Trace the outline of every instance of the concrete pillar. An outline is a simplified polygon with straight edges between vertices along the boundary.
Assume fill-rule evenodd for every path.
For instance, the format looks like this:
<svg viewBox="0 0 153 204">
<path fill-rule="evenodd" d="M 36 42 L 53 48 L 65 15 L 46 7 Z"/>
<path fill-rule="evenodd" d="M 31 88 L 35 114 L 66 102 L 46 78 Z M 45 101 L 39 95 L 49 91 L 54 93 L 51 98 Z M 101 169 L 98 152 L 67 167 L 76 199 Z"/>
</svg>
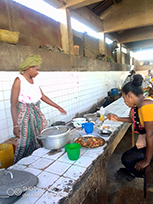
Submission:
<svg viewBox="0 0 153 204">
<path fill-rule="evenodd" d="M 60 13 L 60 25 L 61 37 L 62 47 L 64 51 L 64 53 L 65 53 L 69 54 L 74 55 L 73 42 L 73 33 L 71 27 L 71 21 L 70 17 L 71 18 L 69 9 L 64 8 L 60 8 L 62 9 L 59 9 Z"/>
<path fill-rule="evenodd" d="M 116 44 L 118 45 L 117 52 L 117 63 L 121 63 L 121 44 L 120 43 Z"/>
<path fill-rule="evenodd" d="M 107 54 L 106 49 L 105 36 L 103 32 L 99 32 L 98 35 L 99 33 L 99 53 L 101 54 L 105 54 L 105 59 L 104 57 L 105 61 L 107 57 L 106 56 Z"/>
</svg>

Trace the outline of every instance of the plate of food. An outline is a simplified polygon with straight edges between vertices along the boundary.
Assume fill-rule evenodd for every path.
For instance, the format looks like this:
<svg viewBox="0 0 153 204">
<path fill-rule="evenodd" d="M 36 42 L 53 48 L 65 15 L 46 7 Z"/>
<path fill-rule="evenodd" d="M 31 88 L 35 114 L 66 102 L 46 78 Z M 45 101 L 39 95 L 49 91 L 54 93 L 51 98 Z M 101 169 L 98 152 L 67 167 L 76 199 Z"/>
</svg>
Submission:
<svg viewBox="0 0 153 204">
<path fill-rule="evenodd" d="M 102 146 L 105 144 L 105 140 L 102 138 L 98 136 L 89 135 L 85 135 L 85 136 L 80 137 L 74 140 L 74 142 L 80 144 L 82 148 L 83 147 L 90 148 L 94 148 Z"/>
<path fill-rule="evenodd" d="M 102 130 L 106 129 L 111 131 L 111 126 L 107 125 L 102 125 L 101 123 L 97 125 L 97 128 L 101 130 Z"/>
</svg>

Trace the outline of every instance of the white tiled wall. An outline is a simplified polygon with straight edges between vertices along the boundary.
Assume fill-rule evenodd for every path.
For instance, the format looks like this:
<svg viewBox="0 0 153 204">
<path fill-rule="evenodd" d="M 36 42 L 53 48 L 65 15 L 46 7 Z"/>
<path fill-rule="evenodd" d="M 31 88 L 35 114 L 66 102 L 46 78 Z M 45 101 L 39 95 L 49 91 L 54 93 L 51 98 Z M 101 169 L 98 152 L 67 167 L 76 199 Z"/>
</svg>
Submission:
<svg viewBox="0 0 153 204">
<path fill-rule="evenodd" d="M 48 105 L 43 102 L 41 104 L 41 109 L 44 114 L 45 115 L 49 125 L 57 121 L 63 121 L 67 122 L 71 121 L 74 117 L 76 113 L 79 113 L 87 110 L 94 104 L 103 98 L 107 96 L 107 92 L 112 88 L 116 87 L 120 87 L 125 77 L 127 76 L 128 72 L 121 72 L 118 71 L 114 72 L 40 72 L 36 78 L 39 82 L 40 86 L 43 91 L 49 98 L 62 107 L 67 111 L 67 115 L 61 115 L 58 110 Z M 10 110 L 10 99 L 11 87 L 14 80 L 18 73 L 16 72 L 0 72 L 0 144 L 4 141 L 13 136 L 13 128 L 11 115 Z"/>
</svg>

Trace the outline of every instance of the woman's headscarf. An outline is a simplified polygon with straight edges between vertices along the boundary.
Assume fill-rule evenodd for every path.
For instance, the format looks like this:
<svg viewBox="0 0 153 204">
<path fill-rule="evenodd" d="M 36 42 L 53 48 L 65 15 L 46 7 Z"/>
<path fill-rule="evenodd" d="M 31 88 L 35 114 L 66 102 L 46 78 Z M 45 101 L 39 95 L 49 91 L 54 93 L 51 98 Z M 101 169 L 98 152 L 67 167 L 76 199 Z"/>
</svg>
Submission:
<svg viewBox="0 0 153 204">
<path fill-rule="evenodd" d="M 21 73 L 27 69 L 29 68 L 27 67 L 34 66 L 38 66 L 42 63 L 42 59 L 41 59 L 40 55 L 36 55 L 30 54 L 25 60 L 25 61 L 20 64 L 19 67 L 19 72 Z"/>
</svg>

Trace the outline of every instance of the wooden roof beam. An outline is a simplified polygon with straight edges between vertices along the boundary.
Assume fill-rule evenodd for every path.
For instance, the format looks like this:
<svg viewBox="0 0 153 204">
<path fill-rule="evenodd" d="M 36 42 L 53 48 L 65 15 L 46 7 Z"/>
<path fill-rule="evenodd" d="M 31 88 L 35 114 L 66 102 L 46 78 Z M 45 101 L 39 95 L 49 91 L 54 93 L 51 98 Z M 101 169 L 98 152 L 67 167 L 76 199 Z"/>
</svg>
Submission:
<svg viewBox="0 0 153 204">
<path fill-rule="evenodd" d="M 45 2 L 54 7 L 59 9 L 60 8 L 64 7 L 66 4 L 66 0 L 44 0 Z"/>
<path fill-rule="evenodd" d="M 72 10 L 75 9 L 76 9 L 87 6 L 88 5 L 102 1 L 104 0 L 66 0 L 66 7 Z"/>
<path fill-rule="evenodd" d="M 103 27 L 103 21 L 99 19 L 100 18 L 89 9 L 86 7 L 82 7 L 84 8 L 80 8 L 73 11 L 71 11 L 71 17 L 73 17 L 80 21 L 82 23 L 94 30 L 98 32 L 103 32 L 104 28 Z"/>
</svg>

